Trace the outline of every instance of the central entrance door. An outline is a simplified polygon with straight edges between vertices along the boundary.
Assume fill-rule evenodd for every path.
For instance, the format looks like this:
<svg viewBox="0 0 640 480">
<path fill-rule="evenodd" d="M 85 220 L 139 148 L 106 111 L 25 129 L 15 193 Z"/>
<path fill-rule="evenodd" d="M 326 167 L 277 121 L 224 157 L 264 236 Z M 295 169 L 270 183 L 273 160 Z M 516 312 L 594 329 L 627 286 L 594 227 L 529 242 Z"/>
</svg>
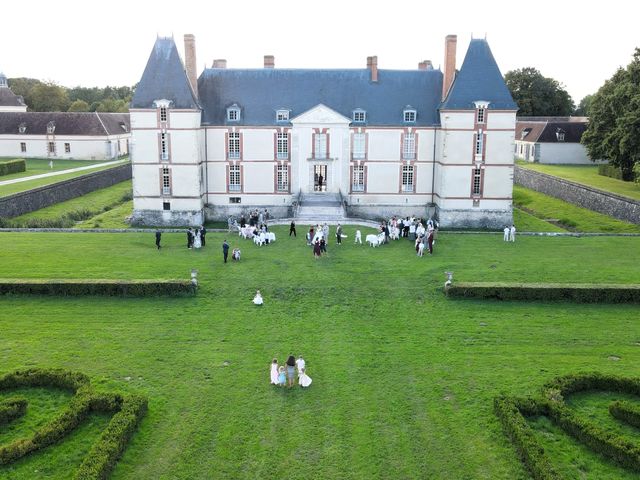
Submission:
<svg viewBox="0 0 640 480">
<path fill-rule="evenodd" d="M 322 164 L 320 165 L 314 165 L 314 186 L 313 190 L 316 192 L 327 192 L 327 164 Z"/>
</svg>

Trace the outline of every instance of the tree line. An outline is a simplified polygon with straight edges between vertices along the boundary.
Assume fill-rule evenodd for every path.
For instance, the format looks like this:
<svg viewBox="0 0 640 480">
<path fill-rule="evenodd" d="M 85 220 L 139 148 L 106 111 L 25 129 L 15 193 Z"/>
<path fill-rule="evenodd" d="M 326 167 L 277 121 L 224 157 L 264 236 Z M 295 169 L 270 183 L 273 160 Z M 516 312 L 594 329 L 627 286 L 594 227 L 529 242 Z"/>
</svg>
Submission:
<svg viewBox="0 0 640 480">
<path fill-rule="evenodd" d="M 38 79 L 26 78 L 13 78 L 8 80 L 8 84 L 14 94 L 22 96 L 29 110 L 39 112 L 46 111 L 95 112 L 128 112 L 129 105 L 135 86 L 112 87 L 108 86 L 103 88 L 95 87 L 82 87 L 78 86 L 71 88 L 64 87 L 52 82 L 44 82 Z"/>
</svg>

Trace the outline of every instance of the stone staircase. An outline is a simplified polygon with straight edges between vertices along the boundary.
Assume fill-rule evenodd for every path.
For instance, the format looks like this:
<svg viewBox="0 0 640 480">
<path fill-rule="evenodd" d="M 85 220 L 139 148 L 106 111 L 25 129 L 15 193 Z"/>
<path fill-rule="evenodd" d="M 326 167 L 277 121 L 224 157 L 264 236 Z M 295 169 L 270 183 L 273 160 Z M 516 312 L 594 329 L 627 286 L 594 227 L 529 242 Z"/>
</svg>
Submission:
<svg viewBox="0 0 640 480">
<path fill-rule="evenodd" d="M 313 193 L 309 194 L 303 194 L 300 198 L 300 204 L 296 218 L 298 222 L 329 223 L 336 223 L 345 220 L 345 212 L 339 194 L 329 193 Z"/>
</svg>

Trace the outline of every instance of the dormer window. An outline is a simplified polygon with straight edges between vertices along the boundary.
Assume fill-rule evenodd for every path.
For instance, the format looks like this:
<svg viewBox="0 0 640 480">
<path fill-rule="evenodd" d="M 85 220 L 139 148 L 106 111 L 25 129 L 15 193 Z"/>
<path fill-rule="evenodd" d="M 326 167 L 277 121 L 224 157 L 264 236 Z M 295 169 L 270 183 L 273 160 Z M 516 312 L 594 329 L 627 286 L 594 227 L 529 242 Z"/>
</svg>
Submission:
<svg viewBox="0 0 640 480">
<path fill-rule="evenodd" d="M 20 134 L 22 134 L 26 133 L 27 127 L 25 123 L 21 123 L 18 128 Z"/>
<path fill-rule="evenodd" d="M 565 140 L 565 133 L 566 133 L 563 129 L 559 128 L 556 131 L 556 135 L 558 143 L 559 142 L 564 142 Z"/>
<path fill-rule="evenodd" d="M 354 123 L 365 123 L 366 121 L 366 111 L 361 109 L 357 109 L 352 112 L 352 118 Z"/>
<path fill-rule="evenodd" d="M 53 134 L 55 131 L 55 122 L 51 121 L 47 123 L 47 133 L 49 134 Z"/>
<path fill-rule="evenodd" d="M 276 121 L 278 122 L 282 122 L 289 121 L 289 110 L 281 109 L 282 110 L 277 110 L 276 115 Z"/>
<path fill-rule="evenodd" d="M 168 111 L 171 105 L 171 100 L 165 99 L 154 100 L 154 103 L 157 109 L 157 116 L 159 123 L 165 124 L 165 127 L 168 122 L 169 118 L 168 117 Z"/>
<path fill-rule="evenodd" d="M 484 101 L 476 101 L 475 103 L 474 101 L 476 108 L 476 123 L 482 124 L 481 123 L 486 123 L 486 110 L 488 109 L 489 103 L 490 102 Z"/>
<path fill-rule="evenodd" d="M 241 111 L 240 107 L 236 104 L 233 105 L 227 108 L 227 121 L 233 122 L 237 122 L 240 121 L 241 115 Z"/>
<path fill-rule="evenodd" d="M 119 124 L 120 126 L 124 132 L 128 132 L 128 127 L 125 122 L 120 122 Z"/>
<path fill-rule="evenodd" d="M 521 133 L 521 140 L 524 140 L 526 136 L 530 133 L 532 129 L 530 128 L 524 128 Z"/>
<path fill-rule="evenodd" d="M 405 108 L 403 111 L 403 119 L 404 123 L 415 123 L 417 115 L 417 111 L 415 109 L 411 108 Z"/>
</svg>

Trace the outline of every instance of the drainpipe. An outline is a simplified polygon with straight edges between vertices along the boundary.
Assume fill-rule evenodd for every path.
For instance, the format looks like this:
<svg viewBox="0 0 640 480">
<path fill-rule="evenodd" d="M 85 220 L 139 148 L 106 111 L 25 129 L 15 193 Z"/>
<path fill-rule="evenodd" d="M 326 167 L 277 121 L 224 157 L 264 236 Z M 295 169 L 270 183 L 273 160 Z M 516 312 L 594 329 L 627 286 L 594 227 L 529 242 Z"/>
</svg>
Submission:
<svg viewBox="0 0 640 480">
<path fill-rule="evenodd" d="M 434 128 L 434 138 L 433 153 L 432 158 L 433 162 L 432 167 L 432 188 L 431 201 L 431 205 L 435 207 L 434 202 L 435 174 L 435 168 L 436 148 L 437 132 L 437 128 Z M 434 211 L 435 213 L 435 208 Z"/>
<path fill-rule="evenodd" d="M 206 125 L 204 129 L 205 143 L 205 186 L 206 190 L 205 195 L 206 201 L 205 208 L 209 203 L 209 199 L 208 194 L 209 196 L 208 179 L 208 149 L 207 134 Z"/>
</svg>

